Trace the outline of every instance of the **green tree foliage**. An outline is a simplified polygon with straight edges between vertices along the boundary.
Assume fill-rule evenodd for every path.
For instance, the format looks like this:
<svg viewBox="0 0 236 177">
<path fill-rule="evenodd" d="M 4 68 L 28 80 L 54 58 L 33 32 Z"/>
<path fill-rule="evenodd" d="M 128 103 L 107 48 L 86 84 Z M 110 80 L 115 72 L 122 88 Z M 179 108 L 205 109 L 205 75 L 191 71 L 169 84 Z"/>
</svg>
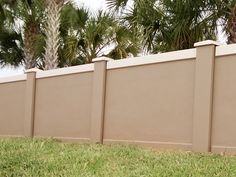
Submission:
<svg viewBox="0 0 236 177">
<path fill-rule="evenodd" d="M 121 18 L 128 22 L 132 26 L 140 29 L 140 36 L 142 36 L 143 46 L 150 52 L 156 53 L 159 52 L 183 49 L 192 48 L 194 43 L 202 40 L 211 39 L 215 40 L 218 32 L 218 27 L 220 24 L 228 36 L 228 43 L 236 43 L 236 0 L 209 0 L 205 1 L 199 0 L 135 0 L 131 1 L 125 0 L 107 0 L 108 7 L 115 10 L 119 14 Z M 130 1 L 132 5 L 131 7 L 127 5 Z"/>
<path fill-rule="evenodd" d="M 91 62 L 93 58 L 104 56 L 120 59 L 130 56 L 135 56 L 144 51 L 148 53 L 156 53 L 182 49 L 192 48 L 195 42 L 208 39 L 216 40 L 219 24 L 228 36 L 227 43 L 236 43 L 236 0 L 206 0 L 208 1 L 197 0 L 107 0 L 107 4 L 112 12 L 99 11 L 93 15 L 88 9 L 74 6 L 71 2 L 64 3 L 60 16 L 60 24 L 58 42 L 58 67 L 63 67 L 87 63 Z M 27 68 L 36 67 L 45 68 L 45 58 L 46 36 L 51 37 L 47 35 L 46 21 L 46 10 L 45 0 L 0 0 L 0 64 L 23 65 Z"/>
<path fill-rule="evenodd" d="M 14 20 L 13 16 L 10 9 L 6 8 L 8 6 L 12 7 L 14 5 L 13 2 L 12 2 L 5 0 L 0 0 L 0 48 L 0 64 L 3 65 L 7 63 L 16 66 L 23 60 L 22 50 L 23 49 L 18 46 L 21 46 L 22 42 L 22 38 L 20 34 L 16 31 L 12 29 L 12 24 Z"/>
</svg>

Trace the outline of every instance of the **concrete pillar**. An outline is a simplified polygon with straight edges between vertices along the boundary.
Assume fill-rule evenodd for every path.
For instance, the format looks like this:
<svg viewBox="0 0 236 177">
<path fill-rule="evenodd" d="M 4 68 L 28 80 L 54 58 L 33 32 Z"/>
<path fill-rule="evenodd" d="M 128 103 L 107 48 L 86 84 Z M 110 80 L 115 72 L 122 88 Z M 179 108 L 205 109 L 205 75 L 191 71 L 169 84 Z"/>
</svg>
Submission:
<svg viewBox="0 0 236 177">
<path fill-rule="evenodd" d="M 102 57 L 100 58 L 93 59 L 94 65 L 93 81 L 92 100 L 91 120 L 91 141 L 94 143 L 102 143 L 103 139 L 103 132 L 104 116 L 105 98 L 106 78 L 106 70 L 107 62 L 113 59 Z"/>
<path fill-rule="evenodd" d="M 196 56 L 195 79 L 194 103 L 193 116 L 193 151 L 200 152 L 209 152 L 211 144 L 211 133 L 212 115 L 213 91 L 214 71 L 215 49 L 217 43 L 214 41 L 207 40 L 209 41 L 204 41 L 195 43 L 196 51 Z"/>
<path fill-rule="evenodd" d="M 25 73 L 27 74 L 26 87 L 26 94 L 25 111 L 24 129 L 24 135 L 27 137 L 33 137 L 34 127 L 34 120 L 35 102 L 35 96 L 36 78 L 36 71 L 42 71 L 36 68 L 34 68 L 32 69 L 26 70 Z"/>
</svg>

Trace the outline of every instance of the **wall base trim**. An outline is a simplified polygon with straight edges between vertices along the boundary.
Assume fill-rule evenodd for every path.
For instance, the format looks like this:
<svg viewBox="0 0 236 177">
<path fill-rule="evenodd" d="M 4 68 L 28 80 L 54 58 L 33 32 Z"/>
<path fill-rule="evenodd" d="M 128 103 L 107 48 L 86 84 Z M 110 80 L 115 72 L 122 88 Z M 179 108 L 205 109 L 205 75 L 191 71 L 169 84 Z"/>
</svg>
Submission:
<svg viewBox="0 0 236 177">
<path fill-rule="evenodd" d="M 211 152 L 215 153 L 226 154 L 236 154 L 236 146 L 220 146 L 215 145 L 211 146 Z"/>
<path fill-rule="evenodd" d="M 45 136 L 34 136 L 34 138 L 50 138 L 58 140 L 63 142 L 74 143 L 88 143 L 90 142 L 90 138 L 84 138 L 70 137 L 59 137 L 55 136 L 51 137 L 47 136 L 49 137 Z"/>
<path fill-rule="evenodd" d="M 23 135 L 0 135 L 0 138 L 25 138 L 25 136 Z"/>
<path fill-rule="evenodd" d="M 105 144 L 135 144 L 140 145 L 153 147 L 163 149 L 161 148 L 174 149 L 186 150 L 188 151 L 192 150 L 192 144 L 190 143 L 183 143 L 169 142 L 165 142 L 151 141 L 147 141 L 131 140 L 118 140 L 108 139 L 104 139 L 103 142 Z"/>
</svg>

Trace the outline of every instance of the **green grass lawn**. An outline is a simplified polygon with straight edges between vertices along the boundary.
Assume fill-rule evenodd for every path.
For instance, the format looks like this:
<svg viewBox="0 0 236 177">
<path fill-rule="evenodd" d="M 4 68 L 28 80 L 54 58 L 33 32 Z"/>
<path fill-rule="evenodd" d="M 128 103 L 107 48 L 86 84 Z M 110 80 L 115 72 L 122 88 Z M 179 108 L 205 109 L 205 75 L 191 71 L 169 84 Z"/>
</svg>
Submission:
<svg viewBox="0 0 236 177">
<path fill-rule="evenodd" d="M 28 139 L 0 139 L 0 177 L 48 177 L 57 176 L 71 177 L 69 176 L 82 177 L 149 177 L 153 176 L 168 177 L 185 177 L 192 176 L 196 177 L 207 176 L 211 177 L 215 176 L 224 177 L 236 177 L 236 156 L 225 156 L 209 154 L 200 154 L 184 152 L 159 151 L 132 146 L 110 145 L 92 145 L 70 144 L 65 144 L 51 140 L 44 140 L 36 139 L 32 140 Z"/>
</svg>

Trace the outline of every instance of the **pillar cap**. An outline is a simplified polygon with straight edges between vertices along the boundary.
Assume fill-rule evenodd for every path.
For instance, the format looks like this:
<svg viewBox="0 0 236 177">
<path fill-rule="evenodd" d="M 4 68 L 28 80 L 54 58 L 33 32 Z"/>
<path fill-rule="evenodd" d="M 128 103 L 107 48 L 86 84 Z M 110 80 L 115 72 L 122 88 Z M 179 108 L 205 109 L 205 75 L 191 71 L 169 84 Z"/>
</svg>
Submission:
<svg viewBox="0 0 236 177">
<path fill-rule="evenodd" d="M 219 42 L 211 40 L 204 40 L 206 41 L 202 41 L 195 43 L 194 42 L 194 47 L 198 47 L 202 46 L 213 45 L 218 46 L 221 44 Z"/>
<path fill-rule="evenodd" d="M 92 60 L 92 62 L 106 61 L 112 61 L 113 59 L 106 57 L 99 57 Z"/>
<path fill-rule="evenodd" d="M 32 68 L 27 70 L 26 69 L 25 73 L 35 73 L 41 71 L 43 71 L 37 68 Z"/>
</svg>

